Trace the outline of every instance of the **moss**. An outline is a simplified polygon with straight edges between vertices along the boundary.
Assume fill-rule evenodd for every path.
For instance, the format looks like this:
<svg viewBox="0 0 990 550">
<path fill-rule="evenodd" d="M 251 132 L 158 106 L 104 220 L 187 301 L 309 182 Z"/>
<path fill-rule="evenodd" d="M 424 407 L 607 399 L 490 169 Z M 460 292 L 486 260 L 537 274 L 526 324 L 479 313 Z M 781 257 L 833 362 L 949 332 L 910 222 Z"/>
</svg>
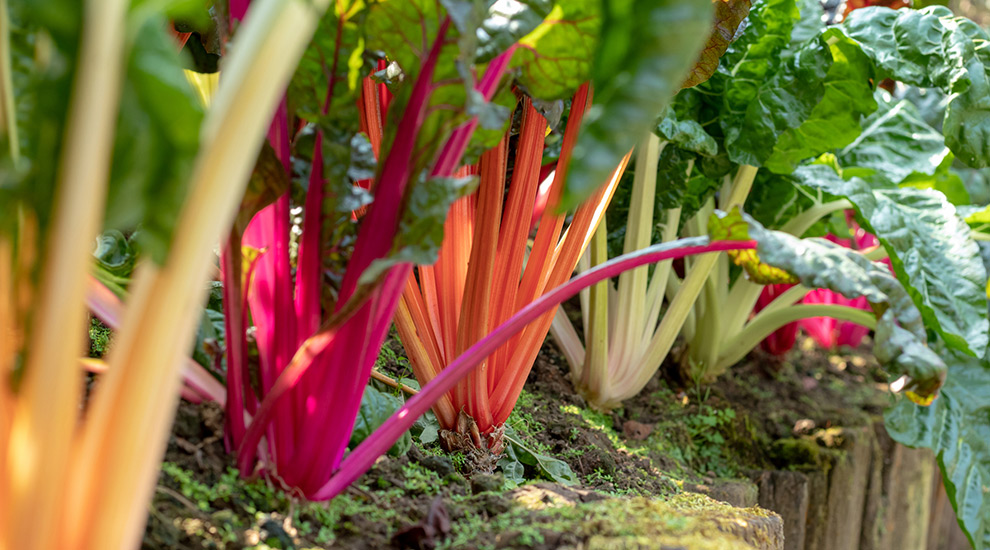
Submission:
<svg viewBox="0 0 990 550">
<path fill-rule="evenodd" d="M 566 490 L 556 494 L 553 488 L 530 487 L 514 494 L 517 506 L 505 514 L 492 518 L 471 517 L 454 525 L 454 531 L 440 548 L 456 548 L 469 545 L 482 548 L 530 546 L 546 542 L 553 536 L 556 545 L 601 548 L 681 547 L 701 550 L 716 549 L 753 549 L 764 540 L 779 536 L 779 520 L 772 513 L 757 509 L 737 509 L 701 495 L 685 494 L 664 500 L 636 497 L 627 499 L 611 498 L 584 503 L 568 497 Z"/>
<path fill-rule="evenodd" d="M 88 332 L 90 343 L 89 357 L 94 358 L 101 358 L 106 352 L 109 347 L 112 335 L 111 329 L 105 325 L 97 318 L 91 316 L 90 325 Z"/>
<path fill-rule="evenodd" d="M 774 441 L 771 446 L 770 451 L 771 458 L 779 467 L 804 469 L 809 468 L 821 468 L 823 464 L 821 449 L 814 440 L 805 438 L 791 438 Z"/>
</svg>

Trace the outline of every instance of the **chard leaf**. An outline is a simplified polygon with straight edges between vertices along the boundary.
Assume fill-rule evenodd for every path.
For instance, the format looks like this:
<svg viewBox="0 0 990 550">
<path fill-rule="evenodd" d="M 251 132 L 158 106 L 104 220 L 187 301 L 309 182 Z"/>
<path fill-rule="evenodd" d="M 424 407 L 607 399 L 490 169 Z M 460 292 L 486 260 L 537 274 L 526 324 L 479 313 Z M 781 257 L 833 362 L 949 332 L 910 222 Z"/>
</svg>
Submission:
<svg viewBox="0 0 990 550">
<path fill-rule="evenodd" d="M 968 19 L 955 17 L 949 9 L 942 6 L 931 6 L 918 11 L 871 7 L 853 11 L 843 25 L 847 34 L 861 45 L 886 76 L 920 87 L 936 87 L 949 95 L 942 129 L 948 146 L 958 158 L 969 166 L 984 167 L 990 165 L 990 78 L 987 71 L 990 56 L 986 50 L 986 34 Z"/>
<path fill-rule="evenodd" d="M 601 27 L 601 2 L 594 0 L 569 0 L 565 2 L 556 2 L 543 22 L 527 35 L 519 40 L 520 47 L 514 54 L 511 66 L 519 70 L 518 82 L 532 96 L 541 100 L 566 99 L 584 82 L 590 78 L 591 66 Z"/>
<path fill-rule="evenodd" d="M 747 213 L 767 228 L 774 229 L 779 228 L 800 213 L 816 205 L 825 202 L 825 193 L 817 190 L 811 191 L 797 184 L 797 180 L 791 175 L 776 174 L 767 170 L 760 170 L 757 174 L 751 191 L 746 199 L 745 208 Z M 825 220 L 817 223 L 802 236 L 823 236 L 827 233 Z"/>
<path fill-rule="evenodd" d="M 797 127 L 823 93 L 812 83 L 821 81 L 828 67 L 818 67 L 820 75 L 804 75 L 812 85 L 799 87 L 812 97 L 798 102 L 783 89 L 788 80 L 778 75 L 782 68 L 782 51 L 787 47 L 794 24 L 800 15 L 794 0 L 757 0 L 750 12 L 746 26 L 737 40 L 731 44 L 721 62 L 718 73 L 710 82 L 714 92 L 722 97 L 720 122 L 725 136 L 725 146 L 733 162 L 760 165 L 770 153 L 776 140 L 776 127 Z M 766 105 L 778 95 L 790 105 Z"/>
<path fill-rule="evenodd" d="M 363 15 L 363 2 L 356 0 L 337 1 L 325 13 L 312 40 L 300 60 L 286 93 L 288 111 L 310 122 L 319 121 L 331 78 L 334 86 L 331 103 L 326 110 L 331 116 L 340 113 L 332 119 L 324 121 L 348 130 L 342 134 L 351 135 L 357 132 L 357 110 L 354 104 L 359 85 L 359 79 L 372 71 L 372 65 L 361 61 L 364 50 L 364 39 L 358 22 Z M 335 134 L 324 134 L 327 139 Z"/>
<path fill-rule="evenodd" d="M 988 327 L 985 288 L 987 275 L 968 227 L 941 193 L 928 189 L 900 188 L 878 188 L 860 178 L 842 179 L 832 167 L 818 164 L 799 168 L 795 173 L 801 183 L 850 200 L 859 213 L 858 220 L 866 230 L 876 235 L 889 254 L 896 274 L 924 317 L 926 325 L 937 331 L 950 347 L 978 356 L 984 355 L 988 342 Z"/>
<path fill-rule="evenodd" d="M 990 482 L 990 394 L 986 390 L 990 385 L 990 362 L 966 355 L 954 349 L 938 350 L 948 364 L 950 372 L 939 398 L 929 407 L 920 406 L 901 398 L 885 412 L 884 423 L 893 439 L 908 446 L 931 448 L 935 453 L 946 489 L 960 525 L 976 549 L 990 548 L 990 500 L 986 497 Z"/>
<path fill-rule="evenodd" d="M 693 87 L 709 79 L 717 70 L 721 56 L 725 53 L 733 39 L 740 25 L 746 18 L 752 6 L 751 0 L 713 0 L 714 12 L 712 30 L 701 52 L 699 57 L 681 88 Z"/>
<path fill-rule="evenodd" d="M 350 445 L 353 448 L 368 437 L 380 426 L 398 409 L 403 405 L 403 401 L 396 396 L 382 392 L 369 385 L 365 389 L 358 414 L 351 434 Z M 410 448 L 412 444 L 411 434 L 407 430 L 389 450 L 388 454 L 392 456 L 403 456 Z"/>
<path fill-rule="evenodd" d="M 425 182 L 419 183 L 415 192 L 411 194 L 400 222 L 397 236 L 393 245 L 393 251 L 388 257 L 374 261 L 361 275 L 361 284 L 369 284 L 374 281 L 390 267 L 400 263 L 410 263 L 424 265 L 431 265 L 437 261 L 438 253 L 444 237 L 444 222 L 451 205 L 457 199 L 469 195 L 477 188 L 478 177 L 473 176 L 462 178 L 431 178 Z"/>
<path fill-rule="evenodd" d="M 573 207 L 606 181 L 621 159 L 652 127 L 654 122 L 686 77 L 710 30 L 712 17 L 712 4 L 710 0 L 619 0 L 601 3 L 603 14 L 601 34 L 592 71 L 595 105 L 586 113 L 584 124 L 576 145 L 560 208 L 565 210 Z"/>
<path fill-rule="evenodd" d="M 127 71 L 121 94 L 120 111 L 116 130 L 105 223 L 109 227 L 127 231 L 140 227 L 138 243 L 143 252 L 159 263 L 164 261 L 170 244 L 177 212 L 185 200 L 189 176 L 199 146 L 199 131 L 204 112 L 199 100 L 182 72 L 180 57 L 170 36 L 164 29 L 163 22 L 153 17 L 135 35 L 135 41 L 127 62 Z"/>
<path fill-rule="evenodd" d="M 791 35 L 791 47 L 788 51 L 792 50 L 796 51 L 803 44 L 819 35 L 826 28 L 824 19 L 825 15 L 822 5 L 818 0 L 798 0 L 797 4 L 800 12 L 800 17 L 799 21 L 795 23 Z"/>
<path fill-rule="evenodd" d="M 718 145 L 714 137 L 707 133 L 700 123 L 692 119 L 682 119 L 672 107 L 668 106 L 664 110 L 654 132 L 660 137 L 671 142 L 682 149 L 707 156 L 715 156 L 718 152 Z"/>
<path fill-rule="evenodd" d="M 819 155 L 823 152 L 850 144 L 861 132 L 860 119 L 874 111 L 877 107 L 872 95 L 870 80 L 873 75 L 872 64 L 856 43 L 846 37 L 836 29 L 830 29 L 807 43 L 807 47 L 819 48 L 831 54 L 831 64 L 824 79 L 824 93 L 820 100 L 813 108 L 808 118 L 797 127 L 787 129 L 778 138 L 770 157 L 764 165 L 775 173 L 791 173 L 802 160 Z M 801 48 L 796 59 L 797 64 L 806 59 L 806 48 Z"/>
<path fill-rule="evenodd" d="M 709 227 L 713 240 L 752 238 L 758 242 L 756 264 L 743 265 L 751 275 L 772 269 L 784 270 L 808 288 L 828 288 L 850 299 L 865 296 L 878 316 L 874 353 L 890 374 L 907 376 L 903 387 L 912 399 L 931 402 L 945 378 L 946 364 L 928 347 L 927 332 L 921 314 L 904 288 L 890 273 L 886 266 L 872 262 L 859 253 L 826 240 L 817 238 L 801 239 L 785 233 L 765 229 L 749 216 L 735 210 L 730 213 L 718 213 L 712 217 Z"/>
<path fill-rule="evenodd" d="M 942 162 L 936 169 L 934 174 L 913 173 L 900 182 L 900 187 L 910 187 L 918 189 L 933 189 L 942 193 L 950 203 L 958 207 L 971 204 L 971 198 L 961 177 L 951 169 L 954 157 L 951 153 L 946 155 Z"/>
<path fill-rule="evenodd" d="M 908 101 L 893 102 L 883 97 L 886 93 L 877 91 L 879 108 L 863 122 L 863 131 L 855 140 L 836 154 L 845 175 L 853 175 L 868 179 L 876 178 L 888 185 L 899 183 L 913 173 L 933 175 L 949 154 L 943 136 L 925 123 L 917 109 Z"/>
<path fill-rule="evenodd" d="M 477 31 L 479 45 L 476 55 L 479 62 L 487 62 L 533 31 L 540 26 L 556 6 L 555 2 L 551 0 L 499 0 L 493 3 L 489 13 Z"/>
</svg>

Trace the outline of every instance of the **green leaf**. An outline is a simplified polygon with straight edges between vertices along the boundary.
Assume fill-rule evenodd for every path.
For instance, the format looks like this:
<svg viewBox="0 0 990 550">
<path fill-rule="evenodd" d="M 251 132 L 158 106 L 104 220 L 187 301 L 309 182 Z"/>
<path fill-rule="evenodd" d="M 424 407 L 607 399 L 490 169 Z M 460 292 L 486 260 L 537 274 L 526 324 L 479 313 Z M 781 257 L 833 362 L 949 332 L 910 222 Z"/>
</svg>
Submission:
<svg viewBox="0 0 990 550">
<path fill-rule="evenodd" d="M 949 154 L 942 135 L 925 123 L 917 109 L 908 101 L 895 102 L 888 99 L 886 92 L 878 91 L 877 96 L 879 108 L 863 122 L 863 131 L 856 139 L 836 154 L 844 175 L 853 175 L 867 179 L 876 179 L 888 185 L 899 183 L 913 173 L 933 175 Z"/>
<path fill-rule="evenodd" d="M 669 105 L 664 110 L 654 131 L 658 136 L 675 144 L 682 149 L 708 156 L 715 156 L 718 152 L 718 145 L 714 138 L 694 119 L 680 119 L 677 112 Z"/>
<path fill-rule="evenodd" d="M 787 51 L 797 51 L 801 45 L 818 36 L 826 28 L 823 18 L 825 14 L 821 3 L 817 0 L 798 0 L 797 4 L 800 12 L 800 17 L 799 21 L 795 23 L 791 35 L 791 47 Z"/>
<path fill-rule="evenodd" d="M 757 174 L 751 191 L 747 197 L 745 204 L 745 211 L 764 226 L 771 229 L 779 228 L 800 213 L 816 205 L 825 202 L 825 194 L 817 190 L 810 191 L 799 185 L 793 176 L 773 173 L 767 170 L 760 170 Z M 824 219 L 802 236 L 823 236 L 827 233 Z"/>
<path fill-rule="evenodd" d="M 502 0 L 492 5 L 487 16 L 482 23 L 477 31 L 479 46 L 476 55 L 479 62 L 487 62 L 533 31 L 540 26 L 556 6 L 552 0 Z"/>
<path fill-rule="evenodd" d="M 536 469 L 538 473 L 551 480 L 566 485 L 572 485 L 578 483 L 579 479 L 565 462 L 542 454 L 525 445 L 510 427 L 506 426 L 504 437 L 506 443 L 507 455 L 511 452 L 511 457 L 520 464 L 530 466 Z M 507 476 L 513 475 L 513 482 L 518 479 L 519 468 L 510 464 L 504 465 L 501 460 L 499 464 L 505 474 L 508 470 Z"/>
<path fill-rule="evenodd" d="M 955 208 L 937 190 L 906 188 L 877 188 L 859 178 L 844 180 L 830 166 L 812 165 L 799 168 L 795 173 L 801 183 L 850 200 L 859 214 L 858 219 L 866 230 L 876 235 L 889 254 L 898 278 L 905 287 L 924 317 L 926 325 L 938 332 L 949 346 L 981 357 L 986 352 L 988 341 L 988 327 L 985 288 L 987 274 L 967 225 L 956 214 Z"/>
<path fill-rule="evenodd" d="M 108 230 L 96 238 L 97 243 L 93 255 L 99 268 L 115 276 L 123 278 L 129 278 L 136 262 L 137 252 L 130 241 L 120 232 L 115 230 Z"/>
<path fill-rule="evenodd" d="M 387 420 L 391 415 L 403 405 L 403 401 L 397 397 L 377 390 L 370 385 L 365 388 L 360 407 L 351 436 L 350 443 L 351 449 L 359 444 Z M 389 449 L 388 454 L 392 456 L 402 456 L 410 449 L 412 442 L 410 434 L 407 432 Z"/>
<path fill-rule="evenodd" d="M 874 339 L 874 352 L 881 364 L 892 374 L 906 376 L 905 389 L 921 399 L 935 396 L 945 378 L 946 366 L 936 353 L 927 346 L 927 331 L 921 315 L 905 288 L 890 274 L 885 265 L 872 262 L 859 253 L 826 240 L 817 238 L 801 239 L 785 233 L 765 229 L 748 215 L 740 215 L 737 210 L 731 213 L 720 213 L 712 218 L 710 229 L 713 239 L 720 232 L 724 235 L 717 238 L 736 240 L 748 236 L 758 242 L 757 253 L 762 264 L 785 270 L 809 288 L 828 288 L 850 299 L 865 296 L 879 317 Z"/>
<path fill-rule="evenodd" d="M 885 426 L 893 439 L 908 446 L 929 448 L 935 451 L 946 489 L 960 525 L 976 549 L 990 548 L 990 500 L 987 496 L 990 485 L 990 391 L 990 361 L 969 356 L 951 349 L 939 350 L 949 365 L 949 376 L 939 398 L 930 406 L 922 407 L 901 398 L 885 412 Z"/>
<path fill-rule="evenodd" d="M 107 227 L 127 231 L 140 227 L 138 242 L 141 249 L 158 263 L 163 262 L 167 254 L 178 212 L 185 199 L 189 178 L 199 145 L 199 132 L 204 114 L 203 108 L 182 71 L 180 57 L 163 21 L 152 17 L 135 34 L 135 41 L 127 62 L 127 71 L 121 94 L 120 109 L 116 130 L 105 223 Z"/>
<path fill-rule="evenodd" d="M 946 144 L 961 161 L 973 167 L 990 166 L 990 78 L 987 71 L 990 56 L 986 50 L 986 34 L 971 21 L 955 17 L 949 9 L 941 6 L 932 6 L 916 11 L 871 7 L 853 11 L 843 25 L 847 34 L 862 45 L 863 49 L 883 71 L 883 75 L 920 87 L 937 87 L 949 95 L 943 126 Z"/>
<path fill-rule="evenodd" d="M 517 81 L 532 96 L 541 100 L 568 99 L 579 86 L 590 78 L 591 66 L 601 27 L 601 2 L 594 0 L 569 0 L 565 2 L 556 2 L 542 23 L 519 41 L 520 48 L 514 53 L 511 66 L 519 70 Z"/>
<path fill-rule="evenodd" d="M 592 72 L 595 105 L 586 113 L 583 127 L 577 142 L 560 207 L 565 210 L 573 207 L 606 181 L 619 162 L 653 126 L 654 122 L 683 82 L 709 34 L 712 18 L 711 0 L 620 0 L 601 3 L 604 10 L 601 34 Z"/>
<path fill-rule="evenodd" d="M 971 204 L 971 198 L 961 177 L 951 169 L 954 157 L 950 152 L 936 169 L 934 174 L 913 173 L 900 182 L 900 187 L 910 187 L 918 189 L 933 189 L 942 193 L 950 203 L 958 207 Z"/>
<path fill-rule="evenodd" d="M 718 73 L 708 82 L 714 92 L 722 97 L 720 122 L 725 135 L 725 146 L 734 162 L 759 166 L 771 152 L 778 133 L 776 127 L 786 128 L 799 126 L 823 92 L 819 83 L 824 77 L 827 67 L 818 67 L 818 74 L 803 75 L 811 85 L 797 87 L 791 82 L 791 86 L 811 96 L 797 101 L 792 94 L 783 97 L 788 80 L 778 74 L 783 66 L 782 53 L 787 47 L 794 24 L 800 15 L 794 0 L 758 0 L 754 4 L 747 20 L 747 25 L 739 37 L 729 48 L 722 60 Z M 828 61 L 820 55 L 819 65 Z M 786 100 L 787 105 L 780 105 Z"/>
<path fill-rule="evenodd" d="M 789 173 L 803 160 L 851 143 L 861 134 L 860 119 L 876 110 L 877 105 L 873 98 L 870 80 L 873 75 L 873 65 L 856 43 L 847 38 L 839 30 L 833 29 L 825 32 L 808 43 L 808 47 L 825 49 L 831 56 L 831 64 L 823 82 L 824 94 L 812 110 L 809 117 L 798 126 L 785 130 L 778 138 L 770 158 L 766 160 L 765 166 L 774 172 Z M 799 53 L 797 62 L 807 59 Z"/>
<path fill-rule="evenodd" d="M 431 178 L 424 182 L 413 182 L 416 188 L 411 194 L 400 222 L 398 234 L 393 246 L 393 252 L 386 258 L 374 261 L 361 275 L 361 283 L 366 284 L 376 280 L 388 267 L 401 263 L 410 263 L 428 265 L 435 263 L 444 234 L 444 220 L 452 203 L 459 198 L 466 196 L 476 189 L 479 179 L 475 176 L 461 178 Z"/>
</svg>

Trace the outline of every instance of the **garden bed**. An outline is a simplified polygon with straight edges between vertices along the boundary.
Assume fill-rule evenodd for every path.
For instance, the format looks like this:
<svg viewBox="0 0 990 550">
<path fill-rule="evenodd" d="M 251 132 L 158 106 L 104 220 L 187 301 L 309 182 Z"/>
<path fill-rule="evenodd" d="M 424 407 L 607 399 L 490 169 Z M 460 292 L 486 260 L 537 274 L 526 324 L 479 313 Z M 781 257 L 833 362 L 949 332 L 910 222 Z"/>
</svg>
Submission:
<svg viewBox="0 0 990 550">
<path fill-rule="evenodd" d="M 642 394 L 608 415 L 586 409 L 584 400 L 573 392 L 564 363 L 550 344 L 544 346 L 509 425 L 529 450 L 567 462 L 578 483 L 569 485 L 553 482 L 530 465 L 524 468 L 529 481 L 519 488 L 498 470 L 494 475 L 471 473 L 462 454 L 446 454 L 436 443 L 422 444 L 418 439 L 404 456 L 385 456 L 353 486 L 328 504 L 308 503 L 281 492 L 273 481 L 244 482 L 238 478 L 222 442 L 222 411 L 214 405 L 181 403 L 149 518 L 143 548 L 435 548 L 505 548 L 638 547 L 636 541 L 658 541 L 662 548 L 896 548 L 886 527 L 897 515 L 900 537 L 924 538 L 933 531 L 899 523 L 907 513 L 927 520 L 928 510 L 896 510 L 889 505 L 891 489 L 933 491 L 933 461 L 892 443 L 877 422 L 888 399 L 882 372 L 866 353 L 830 354 L 809 347 L 782 359 L 756 352 L 711 388 L 682 388 L 658 375 Z M 400 349 L 393 340 L 379 367 L 398 375 L 406 368 Z M 785 521 L 759 507 L 776 508 Z M 694 493 L 704 493 L 734 507 Z"/>
</svg>

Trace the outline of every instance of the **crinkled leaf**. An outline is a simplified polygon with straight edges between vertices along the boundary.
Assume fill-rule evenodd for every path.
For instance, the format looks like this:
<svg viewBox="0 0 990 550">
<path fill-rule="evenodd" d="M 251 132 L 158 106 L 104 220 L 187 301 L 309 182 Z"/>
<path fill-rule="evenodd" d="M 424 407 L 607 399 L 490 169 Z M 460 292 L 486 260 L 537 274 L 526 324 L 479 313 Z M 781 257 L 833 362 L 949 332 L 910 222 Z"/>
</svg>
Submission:
<svg viewBox="0 0 990 550">
<path fill-rule="evenodd" d="M 858 42 L 887 76 L 917 86 L 939 88 L 949 95 L 943 126 L 946 144 L 960 160 L 973 167 L 990 166 L 990 80 L 987 70 L 990 57 L 986 51 L 986 35 L 969 20 L 955 17 L 949 9 L 941 6 L 931 6 L 918 11 L 871 7 L 853 11 L 843 25 L 848 35 Z"/>
<path fill-rule="evenodd" d="M 552 0 L 499 0 L 494 2 L 489 11 L 489 15 L 483 22 L 477 32 L 480 42 L 476 55 L 479 62 L 487 62 L 541 25 L 549 15 L 555 4 Z"/>
<path fill-rule="evenodd" d="M 795 174 L 803 184 L 850 200 L 860 215 L 860 222 L 867 231 L 876 235 L 887 251 L 899 279 L 924 316 L 926 325 L 938 332 L 949 346 L 980 356 L 984 354 L 988 341 L 987 307 L 984 288 L 988 277 L 968 227 L 941 193 L 929 189 L 899 188 L 876 188 L 860 178 L 842 179 L 831 166 L 812 165 L 799 168 Z"/>
<path fill-rule="evenodd" d="M 952 349 L 939 350 L 949 366 L 950 372 L 940 397 L 929 407 L 918 406 L 907 400 L 901 399 L 885 412 L 885 425 L 892 438 L 906 446 L 931 448 L 935 452 L 946 489 L 957 515 L 957 519 L 976 549 L 990 548 L 990 500 L 987 496 L 990 485 L 990 391 L 990 361 L 974 358 Z"/>
<path fill-rule="evenodd" d="M 751 0 L 713 0 L 714 10 L 713 25 L 708 39 L 682 87 L 686 88 L 695 86 L 709 79 L 718 67 L 721 56 L 725 53 L 733 39 L 740 25 L 746 18 L 752 6 Z"/>
<path fill-rule="evenodd" d="M 801 45 L 819 35 L 825 28 L 825 24 L 824 20 L 825 14 L 821 3 L 817 0 L 799 0 L 797 2 L 800 14 L 800 18 L 795 24 L 792 30 L 791 37 L 791 47 L 788 51 L 797 51 Z M 785 57 L 789 52 L 785 51 Z"/>
<path fill-rule="evenodd" d="M 853 175 L 868 179 L 876 178 L 887 184 L 897 184 L 913 173 L 933 175 L 949 153 L 942 135 L 925 123 L 917 109 L 908 101 L 893 102 L 888 99 L 885 92 L 877 91 L 879 109 L 864 121 L 862 134 L 836 154 L 845 175 Z"/>
<path fill-rule="evenodd" d="M 760 165 L 772 151 L 777 135 L 786 128 L 796 127 L 804 120 L 823 92 L 820 82 L 827 71 L 825 56 L 819 55 L 817 59 L 808 59 L 812 70 L 801 75 L 805 81 L 800 87 L 794 83 L 793 69 L 781 75 L 783 66 L 782 53 L 789 43 L 794 24 L 800 15 L 794 0 L 757 0 L 747 19 L 747 24 L 737 40 L 731 44 L 722 60 L 718 72 L 709 82 L 714 91 L 722 97 L 720 122 L 725 135 L 725 146 L 733 162 Z M 802 94 L 801 98 L 787 92 L 791 89 Z"/>
<path fill-rule="evenodd" d="M 583 127 L 578 139 L 560 206 L 564 210 L 573 207 L 606 181 L 619 162 L 647 132 L 651 131 L 655 120 L 679 88 L 707 37 L 711 24 L 712 4 L 709 0 L 618 0 L 601 3 L 604 10 L 601 34 L 592 71 L 595 105 L 586 113 Z"/>
<path fill-rule="evenodd" d="M 823 82 L 824 94 L 812 110 L 809 117 L 798 126 L 787 129 L 778 137 L 771 156 L 764 165 L 771 170 L 780 173 L 790 173 L 802 160 L 816 156 L 823 152 L 849 144 L 861 134 L 860 118 L 876 110 L 876 103 L 873 98 L 870 80 L 873 75 L 872 63 L 856 44 L 836 29 L 831 29 L 807 43 L 807 47 L 821 48 L 831 54 L 831 64 Z M 794 62 L 801 63 L 806 57 L 807 48 L 802 48 Z"/>
<path fill-rule="evenodd" d="M 935 174 L 913 173 L 900 182 L 900 187 L 910 187 L 918 189 L 933 189 L 942 193 L 950 203 L 958 207 L 971 204 L 971 198 L 961 177 L 951 169 L 954 157 L 950 152 L 936 168 Z"/>
<path fill-rule="evenodd" d="M 708 156 L 715 156 L 718 152 L 718 145 L 714 138 L 694 119 L 680 119 L 677 113 L 672 107 L 668 106 L 661 115 L 660 120 L 655 129 L 655 133 L 660 137 L 673 143 L 682 149 Z"/>
<path fill-rule="evenodd" d="M 921 314 L 904 288 L 890 273 L 886 266 L 872 262 L 859 253 L 826 240 L 817 238 L 801 239 L 785 233 L 765 229 L 748 215 L 742 215 L 736 210 L 731 213 L 718 213 L 711 218 L 710 229 L 713 239 L 755 239 L 758 243 L 757 253 L 763 264 L 786 271 L 808 288 L 828 288 L 850 299 L 865 296 L 879 317 L 875 338 L 874 353 L 890 373 L 909 377 L 903 387 L 921 400 L 936 395 L 945 377 L 946 365 L 927 345 L 926 329 Z"/>
<path fill-rule="evenodd" d="M 760 170 L 757 174 L 750 192 L 745 203 L 745 211 L 767 228 L 777 229 L 802 212 L 825 201 L 825 193 L 819 190 L 808 190 L 797 184 L 797 180 L 790 175 L 776 174 L 767 170 Z M 824 219 L 807 231 L 803 236 L 825 236 L 827 223 Z"/>
<path fill-rule="evenodd" d="M 721 186 L 721 180 L 705 176 L 698 167 L 698 157 L 673 146 L 668 146 L 662 151 L 658 165 L 658 182 L 664 182 L 663 185 L 658 185 L 655 211 L 659 211 L 674 208 L 680 208 L 680 228 L 696 214 Z M 660 226 L 658 224 L 653 242 L 658 242 Z M 694 160 L 694 166 L 689 165 Z"/>
<path fill-rule="evenodd" d="M 532 97 L 543 100 L 562 99 L 570 97 L 577 88 L 591 76 L 591 65 L 601 26 L 601 2 L 594 0 L 569 0 L 555 4 L 544 21 L 531 32 L 519 40 L 520 47 L 514 54 L 511 66 L 519 69 L 518 81 Z"/>
<path fill-rule="evenodd" d="M 351 436 L 350 445 L 353 448 L 368 437 L 380 426 L 397 410 L 403 405 L 403 401 L 398 397 L 379 391 L 370 385 L 365 388 L 360 407 Z M 412 442 L 410 434 L 406 431 L 389 450 L 388 454 L 392 456 L 402 456 L 410 449 Z"/>
</svg>

